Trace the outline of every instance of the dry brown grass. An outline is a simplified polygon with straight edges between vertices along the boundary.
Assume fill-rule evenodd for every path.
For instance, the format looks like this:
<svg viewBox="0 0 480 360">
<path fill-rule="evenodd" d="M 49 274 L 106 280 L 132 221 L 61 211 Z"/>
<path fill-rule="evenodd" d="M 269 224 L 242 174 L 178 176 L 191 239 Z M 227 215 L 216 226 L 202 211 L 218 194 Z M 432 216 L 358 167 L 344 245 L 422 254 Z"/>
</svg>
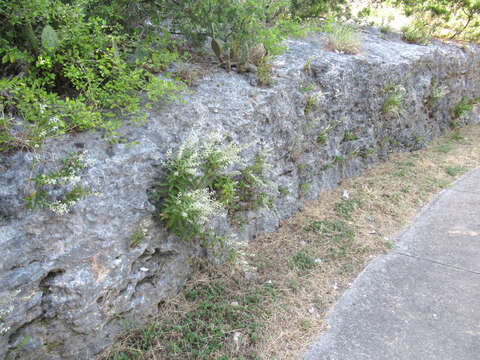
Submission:
<svg viewBox="0 0 480 360">
<path fill-rule="evenodd" d="M 444 170 L 449 167 L 466 171 L 480 165 L 480 126 L 474 126 L 462 129 L 459 133 L 453 132 L 432 142 L 427 148 L 416 152 L 391 155 L 389 161 L 381 164 L 357 178 L 345 180 L 340 187 L 322 193 L 317 200 L 304 204 L 303 211 L 289 220 L 279 231 L 259 238 L 252 242 L 252 252 L 261 256 L 273 255 L 275 264 L 271 267 L 272 276 L 285 284 L 292 279 L 298 280 L 298 290 L 286 292 L 267 325 L 266 338 L 261 350 L 260 359 L 299 359 L 306 349 L 322 332 L 324 315 L 372 258 L 386 251 L 391 245 L 396 233 L 409 223 L 422 207 L 455 179 Z M 313 247 L 320 257 L 325 253 L 325 246 L 312 242 L 312 233 L 306 233 L 303 229 L 306 224 L 326 218 L 334 219 L 338 218 L 333 205 L 341 201 L 344 190 L 348 190 L 351 199 L 359 199 L 361 203 L 352 213 L 352 218 L 346 221 L 355 231 L 355 243 L 345 257 L 326 263 L 322 263 L 306 277 L 298 277 L 284 266 L 294 251 L 305 246 Z M 309 327 L 302 326 L 302 319 L 311 322 Z"/>
<path fill-rule="evenodd" d="M 444 188 L 456 178 L 449 173 L 459 174 L 480 165 L 480 126 L 470 126 L 457 133 L 452 132 L 432 142 L 426 149 L 410 153 L 392 155 L 388 162 L 382 163 L 357 178 L 345 180 L 338 188 L 321 193 L 317 200 L 304 204 L 301 212 L 287 221 L 275 233 L 262 235 L 251 241 L 245 252 L 249 263 L 257 269 L 254 276 L 248 280 L 230 264 L 220 266 L 202 265 L 186 285 L 185 290 L 162 308 L 160 319 L 170 318 L 179 325 L 184 322 L 187 314 L 198 308 L 199 304 L 188 300 L 185 294 L 191 290 L 217 281 L 225 284 L 226 292 L 222 295 L 226 304 L 244 298 L 250 294 L 262 294 L 261 302 L 247 309 L 249 314 L 255 316 L 263 325 L 261 341 L 251 341 L 239 330 L 243 340 L 239 342 L 239 348 L 233 350 L 230 337 L 226 347 L 207 358 L 220 358 L 221 354 L 229 353 L 228 359 L 299 359 L 306 349 L 321 333 L 324 327 L 323 320 L 326 313 L 373 257 L 388 251 L 397 232 L 410 222 L 417 212 Z M 141 359 L 165 359 L 165 340 L 173 339 L 180 334 L 162 335 L 153 348 L 142 354 Z M 178 354 L 177 359 L 189 359 L 192 355 Z M 124 340 L 116 348 L 125 348 L 130 343 Z M 343 200 L 344 189 L 349 192 L 349 200 Z M 270 293 L 265 292 L 266 283 L 274 291 Z M 130 332 L 129 337 L 140 336 Z M 307 266 L 305 270 L 299 269 L 302 265 Z M 232 336 L 238 330 L 231 329 Z M 320 262 L 311 264 L 314 259 Z"/>
</svg>

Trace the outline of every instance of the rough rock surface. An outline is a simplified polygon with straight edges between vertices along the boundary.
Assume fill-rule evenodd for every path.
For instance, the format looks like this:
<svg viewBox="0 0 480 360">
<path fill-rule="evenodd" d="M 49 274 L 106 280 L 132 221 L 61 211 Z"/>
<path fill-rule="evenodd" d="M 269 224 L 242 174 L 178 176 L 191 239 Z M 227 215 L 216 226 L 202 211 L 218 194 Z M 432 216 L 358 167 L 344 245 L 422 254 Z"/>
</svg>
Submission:
<svg viewBox="0 0 480 360">
<path fill-rule="evenodd" d="M 81 184 L 100 194 L 80 200 L 67 215 L 59 216 L 46 209 L 27 210 L 24 199 L 31 186 L 33 154 L 21 152 L 0 157 L 0 299 L 11 299 L 1 306 L 14 308 L 0 320 L 11 328 L 0 338 L 0 359 L 89 359 L 112 343 L 122 329 L 122 319 L 139 321 L 156 310 L 160 301 L 176 291 L 189 272 L 188 258 L 202 251 L 196 246 L 180 242 L 153 220 L 154 207 L 149 200 L 148 190 L 162 176 L 162 162 L 168 149 L 177 147 L 194 128 L 202 137 L 219 130 L 241 144 L 258 141 L 243 154 L 246 159 L 253 159 L 257 152 L 267 148 L 272 149 L 269 158 L 275 210 L 264 209 L 243 214 L 247 219 L 244 229 L 232 229 L 224 222 L 222 231 L 237 231 L 241 239 L 248 240 L 260 232 L 275 230 L 279 220 L 295 213 L 302 200 L 315 198 L 320 190 L 334 187 L 345 177 L 352 177 L 386 157 L 389 152 L 418 149 L 449 126 L 453 108 L 465 97 L 469 99 L 480 95 L 480 50 L 473 46 L 459 46 L 436 43 L 429 46 L 409 45 L 394 37 L 384 39 L 372 29 L 364 34 L 363 51 L 356 55 L 344 55 L 326 51 L 321 36 L 287 42 L 288 50 L 274 61 L 274 86 L 270 88 L 255 87 L 253 78 L 219 69 L 211 72 L 186 96 L 183 104 L 160 105 L 149 111 L 147 123 L 140 126 L 125 123 L 120 134 L 132 141 L 139 141 L 137 146 L 111 145 L 94 132 L 68 135 L 48 142 L 36 157 L 41 160 L 35 171 L 52 168 L 54 161 L 74 151 L 87 149 L 94 163 L 81 172 Z M 402 85 L 405 90 L 403 113 L 398 117 L 382 114 L 388 85 Z M 449 89 L 449 93 L 430 108 L 425 104 L 432 91 L 432 80 Z M 146 230 L 146 239 L 137 247 L 129 247 L 132 234 L 140 228 Z M 463 122 L 479 122 L 479 108 L 475 108 Z M 288 194 L 279 193 L 277 186 L 288 187 Z"/>
</svg>

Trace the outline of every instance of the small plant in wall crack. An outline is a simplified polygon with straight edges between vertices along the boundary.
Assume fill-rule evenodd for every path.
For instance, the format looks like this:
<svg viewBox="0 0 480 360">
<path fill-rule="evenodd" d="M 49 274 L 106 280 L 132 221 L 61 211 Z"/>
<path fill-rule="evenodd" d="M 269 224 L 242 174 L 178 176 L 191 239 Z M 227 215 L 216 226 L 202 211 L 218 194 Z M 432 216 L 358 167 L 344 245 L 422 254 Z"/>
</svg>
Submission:
<svg viewBox="0 0 480 360">
<path fill-rule="evenodd" d="M 432 109 L 437 102 L 448 94 L 449 92 L 448 86 L 439 86 L 436 80 L 434 78 L 432 81 L 432 87 L 430 96 L 428 97 L 426 102 L 428 107 Z"/>
<path fill-rule="evenodd" d="M 406 92 L 405 88 L 401 85 L 388 85 L 384 91 L 386 95 L 383 106 L 383 113 L 386 117 L 390 118 L 399 117 L 403 114 L 404 110 L 404 97 Z"/>
<path fill-rule="evenodd" d="M 38 207 L 42 208 L 46 207 L 58 215 L 65 215 L 81 199 L 89 195 L 95 195 L 95 194 L 79 184 L 81 179 L 80 172 L 92 163 L 86 156 L 86 152 L 81 153 L 71 153 L 65 158 L 60 159 L 61 167 L 57 170 L 42 173 L 37 176 L 30 179 L 33 184 L 34 189 L 25 199 L 28 207 L 31 211 Z M 63 187 L 68 190 L 61 196 L 54 199 L 53 191 L 55 187 Z"/>
<path fill-rule="evenodd" d="M 200 142 L 197 135 L 193 132 L 179 148 L 176 154 L 168 153 L 165 165 L 165 180 L 154 192 L 154 199 L 157 205 L 158 217 L 164 224 L 168 231 L 180 237 L 181 241 L 200 241 L 204 247 L 225 246 L 224 238 L 214 233 L 212 222 L 214 218 L 231 215 L 239 210 L 244 210 L 240 204 L 247 202 L 254 202 L 263 207 L 265 195 L 262 189 L 264 185 L 262 179 L 265 166 L 260 156 L 256 158 L 253 165 L 245 166 L 239 154 L 245 149 L 232 142 L 227 142 L 225 138 L 217 133 L 211 134 L 204 142 Z"/>
</svg>

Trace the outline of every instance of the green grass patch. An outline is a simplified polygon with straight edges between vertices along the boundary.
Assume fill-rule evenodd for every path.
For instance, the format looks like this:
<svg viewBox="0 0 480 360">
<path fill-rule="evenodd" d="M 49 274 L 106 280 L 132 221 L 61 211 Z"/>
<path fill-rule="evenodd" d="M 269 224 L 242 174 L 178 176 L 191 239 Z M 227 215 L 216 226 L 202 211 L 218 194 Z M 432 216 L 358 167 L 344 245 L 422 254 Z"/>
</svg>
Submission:
<svg viewBox="0 0 480 360">
<path fill-rule="evenodd" d="M 456 177 L 460 175 L 465 174 L 468 170 L 466 167 L 462 166 L 446 166 L 444 169 L 445 172 L 449 175 L 453 177 Z"/>
<path fill-rule="evenodd" d="M 274 284 L 254 287 L 248 292 L 237 291 L 241 281 L 226 282 L 213 280 L 207 283 L 202 283 L 184 291 L 184 297 L 188 305 L 189 311 L 169 312 L 170 317 L 151 323 L 144 327 L 132 327 L 122 343 L 121 348 L 110 355 L 110 360 L 138 359 L 153 353 L 160 358 L 173 359 L 235 359 L 235 350 L 231 348 L 229 340 L 234 332 L 238 332 L 249 345 L 253 345 L 261 341 L 261 331 L 265 314 L 265 301 L 276 297 L 276 290 Z"/>
<path fill-rule="evenodd" d="M 311 252 L 305 249 L 301 249 L 301 250 L 297 252 L 292 256 L 291 263 L 291 267 L 294 268 L 300 273 L 304 274 L 315 268 L 316 264 L 314 256 L 312 256 Z"/>
</svg>

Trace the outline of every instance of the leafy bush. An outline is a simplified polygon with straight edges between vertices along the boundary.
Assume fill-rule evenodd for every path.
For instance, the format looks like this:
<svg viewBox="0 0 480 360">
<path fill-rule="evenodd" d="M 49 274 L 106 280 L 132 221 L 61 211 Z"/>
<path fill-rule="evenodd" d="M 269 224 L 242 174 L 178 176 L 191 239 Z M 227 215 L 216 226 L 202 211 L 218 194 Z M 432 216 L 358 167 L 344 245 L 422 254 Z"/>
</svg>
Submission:
<svg viewBox="0 0 480 360">
<path fill-rule="evenodd" d="M 423 23 L 423 27 L 427 29 L 429 33 L 446 38 L 453 39 L 460 39 L 480 42 L 480 2 L 475 0 L 396 0 L 394 3 L 403 7 L 407 15 L 412 15 Z"/>
<path fill-rule="evenodd" d="M 346 0 L 290 0 L 290 10 L 293 17 L 298 17 L 304 19 L 316 18 L 322 16 L 326 14 L 331 13 L 339 15 L 344 15 L 348 16 L 350 13 L 350 11 Z"/>
<path fill-rule="evenodd" d="M 248 62 L 250 50 L 259 44 L 263 45 L 267 54 L 272 55 L 280 53 L 283 49 L 278 43 L 289 34 L 298 30 L 296 24 L 289 19 L 287 0 L 246 0 L 242 1 L 234 0 L 188 0 L 184 1 L 166 0 L 160 0 L 156 2 L 164 20 L 171 21 L 173 28 L 183 34 L 196 45 L 202 45 L 208 37 L 212 38 L 211 46 L 218 58 L 226 63 L 228 71 L 232 63 L 238 63 L 244 65 Z"/>
<path fill-rule="evenodd" d="M 166 47 L 170 44 L 168 32 L 154 33 L 148 30 L 141 35 L 121 24 L 125 12 L 118 12 L 118 3 L 133 3 L 125 0 L 110 5 L 98 0 L 75 0 L 66 3 L 58 0 L 19 1 L 7 0 L 0 5 L 0 58 L 3 65 L 0 71 L 0 107 L 4 112 L 21 116 L 25 121 L 24 129 L 19 133 L 12 132 L 12 116 L 3 117 L 0 126 L 0 149 L 5 150 L 19 146 L 36 147 L 47 137 L 59 135 L 68 131 L 102 127 L 112 139 L 117 136 L 116 130 L 120 124 L 120 117 L 134 114 L 133 120 L 142 120 L 140 113 L 141 99 L 137 91 L 148 91 L 148 101 L 171 100 L 176 98 L 182 87 L 174 81 L 153 76 L 149 71 L 156 64 L 156 70 L 164 70 L 168 64 L 179 57 L 178 53 Z M 136 51 L 136 61 L 131 61 L 131 53 Z M 98 6 L 101 13 L 94 13 Z"/>
</svg>

